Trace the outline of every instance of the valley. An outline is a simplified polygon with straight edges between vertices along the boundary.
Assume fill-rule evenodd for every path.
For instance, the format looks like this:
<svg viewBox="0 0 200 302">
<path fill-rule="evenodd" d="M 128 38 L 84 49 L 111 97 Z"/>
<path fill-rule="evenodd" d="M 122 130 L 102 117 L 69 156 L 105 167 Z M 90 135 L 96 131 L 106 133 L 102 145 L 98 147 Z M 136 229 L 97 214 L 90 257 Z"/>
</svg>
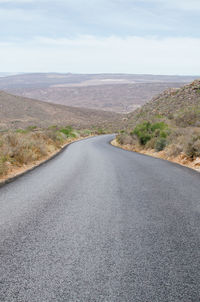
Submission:
<svg viewBox="0 0 200 302">
<path fill-rule="evenodd" d="M 35 74 L 20 74 L 2 78 L 0 78 L 0 89 L 13 94 L 56 104 L 61 104 L 67 106 L 108 111 L 119 113 L 129 113 L 140 107 L 156 95 L 167 89 L 181 87 L 185 84 L 190 82 L 198 77 L 186 76 L 167 76 L 145 75 L 113 74 L 75 74 L 37 73 Z"/>
</svg>

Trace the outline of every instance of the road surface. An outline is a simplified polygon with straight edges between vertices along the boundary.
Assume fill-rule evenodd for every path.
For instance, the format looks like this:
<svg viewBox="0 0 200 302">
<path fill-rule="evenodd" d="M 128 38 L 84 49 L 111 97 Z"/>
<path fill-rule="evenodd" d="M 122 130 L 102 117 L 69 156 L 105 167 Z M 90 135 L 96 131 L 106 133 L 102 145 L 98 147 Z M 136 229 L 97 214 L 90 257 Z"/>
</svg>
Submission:
<svg viewBox="0 0 200 302">
<path fill-rule="evenodd" d="M 72 144 L 61 154 L 49 162 L 0 189 L 0 302 L 52 302 L 167 302 L 200 302 L 200 174 L 189 169 L 157 159 L 119 149 L 108 144 L 113 136 L 109 135 L 89 139 Z"/>
</svg>

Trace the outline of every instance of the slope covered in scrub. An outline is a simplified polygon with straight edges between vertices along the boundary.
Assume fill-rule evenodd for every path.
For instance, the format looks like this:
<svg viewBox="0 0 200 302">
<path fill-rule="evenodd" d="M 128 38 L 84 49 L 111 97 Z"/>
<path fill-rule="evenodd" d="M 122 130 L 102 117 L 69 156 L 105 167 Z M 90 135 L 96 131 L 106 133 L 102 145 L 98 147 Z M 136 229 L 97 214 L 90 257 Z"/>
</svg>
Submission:
<svg viewBox="0 0 200 302">
<path fill-rule="evenodd" d="M 117 143 L 127 149 L 145 153 L 157 152 L 156 156 L 172 160 L 182 163 L 189 161 L 195 163 L 200 169 L 200 80 L 197 80 L 179 89 L 170 89 L 155 97 L 141 108 L 127 116 L 126 125 L 124 129 L 120 133 L 117 138 Z"/>
<path fill-rule="evenodd" d="M 141 122 L 145 120 L 152 121 L 156 121 L 161 120 L 177 126 L 185 127 L 190 126 L 200 126 L 200 80 L 196 80 L 190 84 L 185 86 L 181 88 L 174 89 L 170 89 L 165 91 L 161 94 L 155 97 L 149 102 L 137 110 L 132 113 L 128 114 L 127 121 L 127 127 L 132 127 Z"/>
</svg>

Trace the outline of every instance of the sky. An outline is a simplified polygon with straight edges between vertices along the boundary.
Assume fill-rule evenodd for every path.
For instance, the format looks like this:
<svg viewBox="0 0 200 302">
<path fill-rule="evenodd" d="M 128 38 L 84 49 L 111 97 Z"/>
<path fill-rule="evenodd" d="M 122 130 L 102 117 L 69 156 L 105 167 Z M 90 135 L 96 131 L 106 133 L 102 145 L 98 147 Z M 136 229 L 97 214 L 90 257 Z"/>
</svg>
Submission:
<svg viewBox="0 0 200 302">
<path fill-rule="evenodd" d="M 200 0 L 0 0 L 0 72 L 62 72 L 85 73 L 121 73 L 144 74 L 163 74 L 200 75 Z"/>
</svg>

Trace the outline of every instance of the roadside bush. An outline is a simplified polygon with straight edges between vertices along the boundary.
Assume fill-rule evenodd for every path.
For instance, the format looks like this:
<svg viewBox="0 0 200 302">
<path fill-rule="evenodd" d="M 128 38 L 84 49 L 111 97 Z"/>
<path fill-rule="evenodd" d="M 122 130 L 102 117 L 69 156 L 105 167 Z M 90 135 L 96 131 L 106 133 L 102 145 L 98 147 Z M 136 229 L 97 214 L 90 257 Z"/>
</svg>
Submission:
<svg viewBox="0 0 200 302">
<path fill-rule="evenodd" d="M 50 129 L 44 131 L 46 136 L 52 141 L 56 144 L 56 146 L 60 147 L 64 142 L 66 138 L 66 135 L 65 134 L 61 132 L 56 129 L 52 129 L 54 128 Z"/>
<path fill-rule="evenodd" d="M 157 139 L 155 145 L 155 150 L 159 152 L 160 151 L 164 150 L 167 144 L 167 142 L 166 138 L 162 137 L 161 137 Z"/>
<path fill-rule="evenodd" d="M 163 122 L 157 122 L 159 123 L 150 124 L 150 129 L 151 127 L 152 132 L 155 132 L 155 130 L 163 131 L 168 127 L 167 124 L 166 124 Z"/>
<path fill-rule="evenodd" d="M 145 146 L 145 149 L 155 149 L 156 139 L 157 138 L 153 138 L 147 142 Z"/>
<path fill-rule="evenodd" d="M 64 142 L 71 141 L 66 138 L 72 138 L 76 137 L 80 135 L 78 131 L 74 131 L 71 127 L 66 127 L 60 130 L 57 126 L 53 127 L 49 127 L 48 129 L 35 129 L 35 127 L 31 127 L 29 130 L 25 130 L 21 129 L 0 133 L 0 176 L 6 175 L 12 167 L 18 168 L 24 165 L 33 163 L 34 161 L 41 160 L 45 156 L 51 154 L 57 150 L 62 146 Z"/>
<path fill-rule="evenodd" d="M 168 145 L 166 150 L 166 154 L 169 156 L 175 157 L 182 153 L 186 155 L 187 157 L 194 158 L 200 156 L 200 129 L 198 128 L 190 127 L 187 128 L 177 128 L 172 131 L 167 139 L 168 141 Z"/>
<path fill-rule="evenodd" d="M 20 133 L 24 134 L 28 133 L 28 130 L 22 129 L 18 129 L 17 128 L 16 133 Z"/>
<path fill-rule="evenodd" d="M 191 158 L 199 157 L 200 155 L 200 137 L 196 136 L 194 136 L 190 138 L 185 144 L 185 148 L 184 150 L 186 155 L 190 157 Z"/>
<path fill-rule="evenodd" d="M 68 138 L 76 138 L 76 133 L 74 133 L 74 131 L 72 127 L 71 126 L 67 126 L 67 127 L 60 129 L 60 132 L 64 134 L 66 134 L 64 135 Z"/>
<path fill-rule="evenodd" d="M 45 131 L 35 132 L 28 132 L 10 132 L 1 136 L 0 154 L 1 174 L 5 171 L 6 166 L 5 161 L 9 162 L 13 165 L 19 166 L 30 163 L 36 160 L 38 160 L 42 157 L 47 155 L 51 145 L 55 149 L 57 149 L 57 145 L 54 141 L 50 139 L 50 137 Z"/>
<path fill-rule="evenodd" d="M 95 132 L 97 133 L 95 134 L 101 135 L 106 134 L 106 130 L 101 128 L 98 128 Z"/>
<path fill-rule="evenodd" d="M 84 137 L 88 136 L 92 134 L 92 131 L 87 129 L 82 130 L 80 131 L 80 135 Z"/>
<path fill-rule="evenodd" d="M 13 133 L 9 133 L 4 136 L 3 137 L 3 144 L 5 143 L 10 146 L 12 147 L 16 147 L 18 143 L 18 138 L 19 136 L 17 134 Z"/>
<path fill-rule="evenodd" d="M 12 163 L 16 163 L 17 165 L 28 164 L 28 163 L 38 159 L 42 156 L 46 155 L 47 153 L 47 148 L 45 144 L 47 143 L 48 137 L 46 137 L 46 143 L 45 141 L 45 137 L 40 137 L 41 133 L 36 135 L 31 133 L 29 133 L 25 135 L 13 134 L 8 136 L 5 141 L 3 150 L 4 154 L 6 153 Z M 15 136 L 15 140 L 13 139 L 13 135 Z M 12 137 L 12 140 L 9 139 Z"/>
<path fill-rule="evenodd" d="M 132 136 L 127 133 L 124 133 L 117 135 L 116 139 L 118 143 L 122 145 L 126 145 L 130 144 L 134 145 L 138 143 L 138 140 Z"/>
<path fill-rule="evenodd" d="M 133 131 L 131 133 L 132 137 L 134 135 L 136 135 L 139 140 L 140 144 L 144 146 L 145 145 L 150 141 L 152 140 L 151 145 L 154 141 L 153 138 L 160 138 L 160 140 L 158 140 L 158 145 L 160 145 L 161 146 L 157 148 L 161 148 L 162 145 L 163 147 L 165 143 L 164 142 L 169 134 L 169 132 L 168 125 L 163 122 L 153 123 L 153 124 L 149 122 L 146 121 L 142 123 L 137 125 Z"/>
<path fill-rule="evenodd" d="M 166 151 L 166 154 L 171 157 L 175 157 L 182 153 L 183 151 L 183 145 L 178 143 L 177 141 L 177 144 L 173 143 L 174 144 L 169 145 Z"/>
<path fill-rule="evenodd" d="M 29 131 L 32 131 L 37 129 L 37 126 L 33 125 L 32 126 L 28 126 L 26 129 Z"/>
<path fill-rule="evenodd" d="M 151 125 L 150 122 L 144 122 L 144 123 L 137 125 L 131 134 L 132 136 L 135 135 L 137 136 L 141 145 L 145 145 L 152 137 Z"/>
</svg>

